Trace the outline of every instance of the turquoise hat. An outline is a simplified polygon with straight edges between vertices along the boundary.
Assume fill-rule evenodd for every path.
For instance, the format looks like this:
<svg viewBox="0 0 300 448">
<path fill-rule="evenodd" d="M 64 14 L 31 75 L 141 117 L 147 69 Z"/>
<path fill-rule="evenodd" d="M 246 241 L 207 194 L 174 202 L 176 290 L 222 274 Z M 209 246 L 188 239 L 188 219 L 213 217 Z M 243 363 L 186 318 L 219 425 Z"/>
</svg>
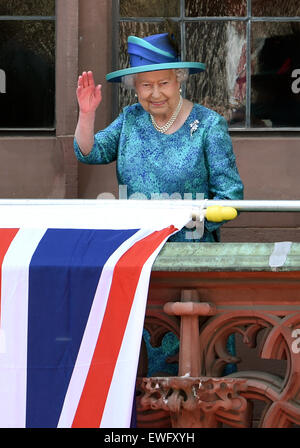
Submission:
<svg viewBox="0 0 300 448">
<path fill-rule="evenodd" d="M 205 70 L 205 64 L 198 62 L 181 62 L 170 40 L 168 32 L 161 34 L 157 34 L 142 38 L 131 36 L 128 37 L 128 52 L 130 59 L 130 68 L 115 71 L 106 75 L 106 80 L 112 82 L 121 82 L 123 76 L 145 72 L 160 70 L 184 68 L 189 70 L 190 75 L 201 72 Z"/>
</svg>

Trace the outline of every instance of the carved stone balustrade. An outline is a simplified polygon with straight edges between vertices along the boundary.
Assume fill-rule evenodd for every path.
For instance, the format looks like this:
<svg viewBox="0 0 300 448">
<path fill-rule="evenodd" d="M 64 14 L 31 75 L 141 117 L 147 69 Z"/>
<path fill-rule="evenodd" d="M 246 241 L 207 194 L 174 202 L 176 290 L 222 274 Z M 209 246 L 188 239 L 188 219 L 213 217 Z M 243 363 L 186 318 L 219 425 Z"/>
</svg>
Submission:
<svg viewBox="0 0 300 448">
<path fill-rule="evenodd" d="M 243 397 L 240 392 L 247 390 L 246 380 L 229 378 L 208 378 L 202 377 L 198 378 L 184 377 L 157 377 L 155 378 L 145 378 L 142 385 L 145 392 L 140 401 L 140 405 L 144 410 L 149 409 L 161 409 L 170 413 L 171 422 L 173 427 L 182 428 L 191 428 L 214 427 L 218 425 L 218 418 L 224 421 L 235 421 L 247 423 L 247 418 L 248 406 L 246 398 Z"/>
<path fill-rule="evenodd" d="M 153 264 L 145 323 L 145 330 L 150 334 L 150 346 L 142 343 L 137 384 L 138 427 L 217 427 L 221 426 L 242 427 L 300 427 L 300 243 L 292 243 L 282 255 L 274 243 L 221 243 L 213 244 L 167 243 Z M 163 367 L 159 366 L 149 374 L 150 364 L 156 361 L 155 350 L 159 350 L 168 334 L 176 335 L 179 340 L 179 352 L 167 358 Z M 176 365 L 177 375 L 168 372 Z M 228 343 L 234 338 L 233 351 Z M 153 347 L 154 356 L 148 350 Z"/>
</svg>

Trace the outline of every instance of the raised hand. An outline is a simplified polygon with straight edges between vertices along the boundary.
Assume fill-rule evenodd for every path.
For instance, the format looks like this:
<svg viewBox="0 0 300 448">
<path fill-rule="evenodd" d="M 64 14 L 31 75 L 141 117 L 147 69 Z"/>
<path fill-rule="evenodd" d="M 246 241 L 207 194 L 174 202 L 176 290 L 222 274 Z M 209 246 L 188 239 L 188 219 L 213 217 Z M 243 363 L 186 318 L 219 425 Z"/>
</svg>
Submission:
<svg viewBox="0 0 300 448">
<path fill-rule="evenodd" d="M 77 89 L 76 91 L 78 103 L 79 104 L 80 112 L 85 114 L 94 113 L 101 102 L 102 99 L 101 88 L 103 86 L 99 85 L 95 86 L 94 78 L 92 71 L 87 71 L 89 72 L 84 72 L 79 76 Z"/>
</svg>

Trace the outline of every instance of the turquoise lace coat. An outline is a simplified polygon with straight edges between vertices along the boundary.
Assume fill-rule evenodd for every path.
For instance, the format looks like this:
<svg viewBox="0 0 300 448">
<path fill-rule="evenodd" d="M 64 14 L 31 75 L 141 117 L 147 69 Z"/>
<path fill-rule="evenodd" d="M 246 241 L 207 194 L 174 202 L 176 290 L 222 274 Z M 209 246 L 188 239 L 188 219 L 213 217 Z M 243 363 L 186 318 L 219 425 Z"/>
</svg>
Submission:
<svg viewBox="0 0 300 448">
<path fill-rule="evenodd" d="M 162 134 L 155 130 L 148 114 L 139 103 L 126 107 L 113 123 L 95 135 L 93 148 L 86 157 L 82 154 L 75 139 L 74 150 L 79 161 L 90 164 L 105 164 L 116 161 L 116 167 L 118 183 L 127 189 L 127 198 L 154 199 L 166 198 L 199 199 L 243 199 L 243 186 L 238 172 L 230 138 L 225 119 L 213 111 L 195 103 L 184 125 L 173 134 Z M 222 223 L 205 222 L 204 236 L 200 240 L 192 236 L 192 241 L 215 241 L 219 240 L 219 228 Z M 192 235 L 184 229 L 171 237 L 170 241 L 190 241 L 186 235 Z"/>
</svg>

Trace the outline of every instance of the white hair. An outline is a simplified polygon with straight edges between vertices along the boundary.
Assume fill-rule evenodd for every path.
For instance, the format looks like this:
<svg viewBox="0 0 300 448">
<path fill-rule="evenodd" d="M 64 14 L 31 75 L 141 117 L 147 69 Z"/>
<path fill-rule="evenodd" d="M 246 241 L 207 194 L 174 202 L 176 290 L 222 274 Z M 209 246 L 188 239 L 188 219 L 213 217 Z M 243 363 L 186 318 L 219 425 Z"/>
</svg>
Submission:
<svg viewBox="0 0 300 448">
<path fill-rule="evenodd" d="M 130 89 L 134 89 L 135 88 L 135 84 L 136 74 L 130 74 L 132 75 L 127 75 L 123 76 L 121 81 L 123 86 L 126 88 Z M 186 82 L 188 78 L 189 74 L 189 70 L 185 68 L 179 68 L 177 69 L 172 69 L 176 71 L 175 72 L 177 80 L 180 83 Z"/>
</svg>

